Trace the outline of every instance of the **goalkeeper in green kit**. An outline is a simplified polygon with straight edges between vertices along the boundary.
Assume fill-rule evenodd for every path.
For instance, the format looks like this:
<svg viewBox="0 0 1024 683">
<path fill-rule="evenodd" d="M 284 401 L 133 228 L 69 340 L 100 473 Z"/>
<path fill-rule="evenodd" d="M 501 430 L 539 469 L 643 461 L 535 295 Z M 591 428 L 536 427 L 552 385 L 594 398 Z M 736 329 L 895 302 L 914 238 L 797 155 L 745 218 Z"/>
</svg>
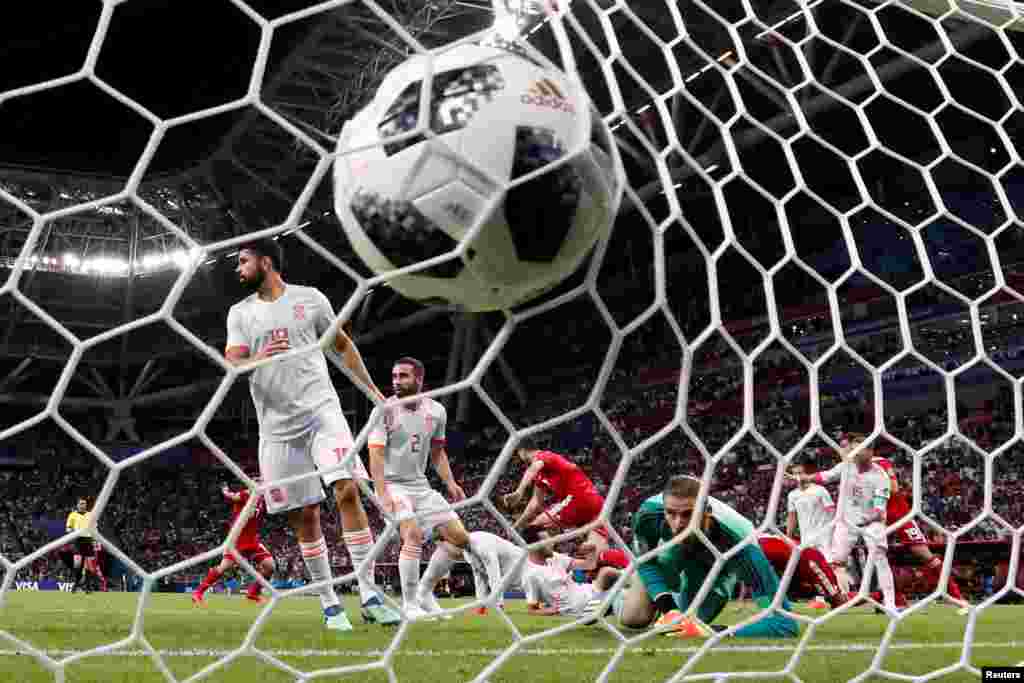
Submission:
<svg viewBox="0 0 1024 683">
<path fill-rule="evenodd" d="M 640 581 L 634 581 L 626 591 L 620 613 L 620 621 L 626 627 L 647 628 L 660 612 L 659 627 L 671 627 L 671 634 L 680 637 L 708 636 L 710 632 L 699 624 L 683 617 L 700 590 L 715 561 L 715 556 L 695 534 L 640 564 L 638 570 Z M 699 528 L 720 553 L 724 554 L 745 540 L 751 541 L 728 560 L 720 570 L 711 588 L 695 612 L 699 620 L 708 626 L 717 618 L 733 595 L 739 581 L 752 588 L 754 600 L 761 609 L 768 608 L 780 587 L 779 577 L 758 544 L 753 524 L 728 505 L 709 496 Z M 641 555 L 672 539 L 688 527 L 702 483 L 693 477 L 675 476 L 668 481 L 662 493 L 647 499 L 633 515 L 634 551 Z M 798 633 L 797 621 L 779 611 L 771 610 L 756 621 L 736 630 L 736 637 L 766 638 L 795 637 Z M 791 605 L 785 600 L 782 606 L 788 611 Z"/>
</svg>

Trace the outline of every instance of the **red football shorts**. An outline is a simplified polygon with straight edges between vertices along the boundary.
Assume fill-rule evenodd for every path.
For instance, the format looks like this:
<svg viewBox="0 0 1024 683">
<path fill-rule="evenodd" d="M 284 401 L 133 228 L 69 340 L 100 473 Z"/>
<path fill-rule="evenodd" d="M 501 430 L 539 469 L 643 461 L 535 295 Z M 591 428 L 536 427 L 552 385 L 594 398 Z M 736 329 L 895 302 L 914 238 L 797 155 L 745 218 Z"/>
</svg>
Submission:
<svg viewBox="0 0 1024 683">
<path fill-rule="evenodd" d="M 537 519 L 535 523 L 546 529 L 557 527 L 563 529 L 568 529 L 581 527 L 591 522 L 598 517 L 604 504 L 604 498 L 599 495 L 591 495 L 577 498 L 570 495 L 563 500 L 547 508 Z M 607 530 L 603 526 L 594 530 L 605 537 L 609 536 Z"/>
<path fill-rule="evenodd" d="M 239 547 L 237 550 L 237 555 L 235 551 L 229 551 L 224 554 L 224 558 L 239 564 L 238 554 L 245 558 L 251 565 L 257 566 L 264 560 L 273 558 L 271 552 L 261 543 L 254 546 Z"/>
</svg>

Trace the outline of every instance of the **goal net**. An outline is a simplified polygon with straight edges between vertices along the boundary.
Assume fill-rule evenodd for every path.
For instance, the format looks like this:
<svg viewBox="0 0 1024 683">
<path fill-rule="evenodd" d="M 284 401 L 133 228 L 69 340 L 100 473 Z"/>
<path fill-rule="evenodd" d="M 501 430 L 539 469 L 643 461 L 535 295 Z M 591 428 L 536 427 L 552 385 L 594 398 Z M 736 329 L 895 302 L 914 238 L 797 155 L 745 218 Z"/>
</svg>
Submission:
<svg viewBox="0 0 1024 683">
<path fill-rule="evenodd" d="M 460 677 L 481 682 L 518 679 L 508 668 L 519 655 L 547 656 L 569 677 L 619 681 L 760 679 L 841 680 L 881 677 L 910 680 L 979 675 L 981 666 L 1024 661 L 1011 622 L 987 619 L 997 602 L 1024 597 L 1018 578 L 1024 515 L 1020 507 L 1022 414 L 1019 314 L 1024 313 L 1021 138 L 1024 16 L 1013 2 L 827 0 L 605 1 L 503 4 L 501 37 L 577 78 L 616 141 L 625 190 L 615 226 L 576 276 L 538 301 L 504 312 L 485 349 L 428 395 L 441 399 L 467 393 L 495 418 L 483 441 L 499 443 L 458 509 L 465 519 L 523 541 L 496 502 L 515 474 L 514 449 L 524 437 L 587 454 L 580 463 L 606 495 L 600 518 L 557 539 L 575 544 L 602 523 L 629 553 L 631 566 L 603 600 L 607 608 L 659 549 L 634 557 L 629 516 L 673 474 L 701 478 L 701 506 L 713 495 L 749 517 L 760 535 L 786 532 L 787 467 L 797 461 L 825 468 L 840 461 L 842 433 L 863 432 L 876 454 L 891 459 L 912 506 L 905 518 L 887 520 L 892 533 L 913 520 L 943 561 L 937 586 L 925 585 L 911 609 L 877 616 L 887 625 L 873 642 L 860 636 L 864 606 L 819 613 L 784 606 L 785 591 L 796 590 L 797 557 L 787 563 L 773 607 L 793 614 L 801 633 L 785 642 L 736 644 L 735 631 L 765 613 L 736 594 L 727 629 L 704 640 L 667 643 L 658 632 L 625 630 L 614 614 L 525 630 L 499 608 L 501 586 L 482 603 L 497 611 L 500 644 L 456 651 L 443 621 L 426 638 L 408 622 L 353 663 L 345 652 L 279 653 L 260 645 L 264 633 L 280 627 L 274 613 L 312 589 L 264 586 L 271 598 L 238 644 L 187 676 L 146 636 L 156 584 L 216 558 L 236 543 L 240 525 L 221 545 L 168 566 L 149 566 L 102 533 L 104 517 L 129 471 L 190 440 L 201 442 L 231 475 L 262 493 L 280 482 L 254 482 L 210 435 L 211 421 L 247 371 L 227 365 L 218 346 L 178 320 L 179 302 L 209 263 L 255 237 L 280 236 L 331 264 L 348 288 L 337 320 L 355 320 L 372 291 L 397 275 L 375 275 L 333 249 L 307 209 L 328 184 L 340 123 L 322 128 L 263 97 L 275 38 L 300 23 L 359 7 L 365 25 L 390 34 L 373 66 L 383 72 L 409 55 L 441 50 L 430 30 L 402 23 L 429 3 L 325 2 L 269 18 L 241 0 L 229 4 L 260 30 L 249 84 L 235 99 L 183 113 L 155 110 L 103 77 L 102 58 L 122 3 L 105 0 L 82 67 L 75 73 L 0 91 L 0 108 L 85 80 L 153 126 L 121 189 L 43 211 L 20 185 L 0 184 L 0 201 L 22 215 L 30 229 L 1 292 L 72 347 L 68 362 L 41 411 L 0 431 L 5 442 L 50 419 L 107 470 L 91 526 L 102 546 L 142 580 L 136 616 L 126 637 L 96 648 L 58 647 L 19 634 L 16 620 L 0 619 L 0 639 L 60 679 L 86 658 L 141 654 L 167 680 L 213 680 L 247 656 L 295 681 L 324 676 L 382 676 L 381 680 L 424 680 L 396 663 L 414 632 L 417 656 L 484 657 L 487 663 Z M 187 431 L 120 461 L 96 444 L 61 411 L 79 362 L 101 346 L 156 322 L 165 325 L 220 373 L 207 404 Z M 158 192 L 150 167 L 179 130 L 244 106 L 305 154 L 302 190 L 243 234 L 203 242 L 180 207 Z M 91 336 L 74 333 L 24 292 L 32 272 L 58 266 L 42 254 L 55 226 L 81 212 L 131 211 L 173 240 L 180 274 L 152 312 Z M 509 409 L 489 383 L 502 372 L 500 355 L 522 329 L 559 348 L 529 361 L 557 387 L 528 406 Z M 1 555 L 0 605 L 8 613 L 18 577 L 79 533 L 14 556 Z M 398 539 L 394 517 L 380 513 L 365 487 L 377 538 L 372 559 L 382 560 Z M 967 585 L 976 574 L 978 586 L 964 614 L 946 604 L 951 577 Z M 908 625 L 929 610 L 954 626 L 939 635 Z M 364 404 L 353 427 L 361 451 L 374 422 Z M 870 606 L 874 570 L 869 568 L 853 581 Z M 338 585 L 349 585 L 367 563 L 336 574 Z M 118 264 L 94 262 L 94 275 L 117 276 Z M 994 548 L 990 566 L 972 560 L 986 542 Z M 715 576 L 734 554 L 713 550 Z M 356 100 L 331 110 L 352 115 Z M 462 616 L 479 601 L 448 609 Z M 264 182 L 246 191 L 274 195 Z M 898 583 L 921 572 L 897 570 Z M 446 39 L 482 40 L 488 32 Z M 585 640 L 564 640 L 585 629 Z"/>
</svg>

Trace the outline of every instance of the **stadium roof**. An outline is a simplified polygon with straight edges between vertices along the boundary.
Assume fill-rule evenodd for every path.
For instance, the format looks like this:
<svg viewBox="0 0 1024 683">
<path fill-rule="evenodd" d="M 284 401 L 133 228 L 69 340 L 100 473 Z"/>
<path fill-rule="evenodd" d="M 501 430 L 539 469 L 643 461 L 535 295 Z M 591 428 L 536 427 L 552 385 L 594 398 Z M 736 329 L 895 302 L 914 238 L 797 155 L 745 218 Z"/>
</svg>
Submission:
<svg viewBox="0 0 1024 683">
<path fill-rule="evenodd" d="M 899 98 L 926 109 L 934 88 L 921 66 L 877 45 L 874 28 L 857 5 L 825 0 L 809 3 L 821 34 L 808 42 L 806 17 L 788 0 L 754 1 L 756 20 L 746 19 L 741 1 L 713 3 L 714 17 L 697 4 L 680 3 L 678 16 L 658 2 L 576 2 L 573 13 L 597 54 L 574 42 L 576 60 L 595 105 L 604 115 L 617 108 L 598 59 L 618 55 L 608 63 L 618 82 L 624 110 L 612 121 L 631 185 L 656 221 L 667 215 L 664 186 L 648 147 L 667 145 L 668 133 L 651 110 L 653 93 L 670 92 L 677 73 L 689 95 L 664 97 L 682 150 L 667 157 L 676 197 L 703 240 L 722 234 L 721 218 L 709 182 L 728 174 L 734 163 L 721 136 L 731 134 L 748 177 L 777 198 L 783 192 L 788 164 L 777 141 L 796 131 L 791 101 L 845 154 L 855 147 L 859 129 L 840 97 L 859 104 L 874 89 L 857 56 L 867 54 Z M 97 1 L 62 3 L 59 22 L 45 3 L 17 3 L 0 26 L 0 93 L 80 72 L 92 45 L 99 45 L 95 76 L 163 119 L 234 101 L 246 93 L 260 36 L 259 26 L 229 0 L 132 0 L 114 5 L 102 43 L 93 43 L 105 6 Z M 252 107 L 242 107 L 172 128 L 162 140 L 140 186 L 139 195 L 202 245 L 283 222 L 309 177 L 316 157 L 289 132 Z M 82 338 L 157 309 L 189 253 L 174 233 L 130 203 L 121 203 L 65 216 L 46 225 L 21 285 L 23 292 Z M 120 191 L 150 136 L 152 125 L 87 78 L 70 78 L 56 86 L 0 100 L 0 187 L 42 211 L 88 202 Z M 265 104 L 304 133 L 330 149 L 343 123 L 366 102 L 384 75 L 410 51 L 390 25 L 363 2 L 351 2 L 283 25 L 275 29 L 260 93 Z M 488 0 L 391 0 L 378 5 L 429 49 L 482 30 L 495 20 Z M 233 287 L 229 264 L 222 260 L 199 269 L 175 315 L 214 347 L 222 343 L 224 310 L 241 293 Z M 16 372 L 25 358 L 67 358 L 67 346 L 10 296 L 0 311 L 0 355 L 8 357 L 7 391 L 24 382 Z M 140 376 L 154 355 L 173 357 L 188 348 L 179 338 L 157 327 L 138 331 L 83 358 L 84 364 Z M 734 179 L 723 192 L 728 205 L 743 208 L 732 219 L 737 236 L 756 255 L 778 248 L 773 206 L 748 182 Z M 626 205 L 605 268 L 608 281 L 636 280 L 651 256 L 650 235 L 631 205 Z M 356 322 L 377 331 L 378 352 L 390 356 L 384 331 L 445 318 L 446 309 L 425 309 L 382 291 L 372 296 Z M 932 23 L 892 5 L 875 15 L 924 64 L 945 50 Z M 329 185 L 318 187 L 303 215 L 303 231 L 345 261 L 359 267 L 333 215 Z M 351 289 L 323 259 L 288 237 L 292 279 L 317 284 L 340 302 Z M 797 149 L 805 163 L 823 170 L 812 178 L 816 192 L 839 209 L 855 189 L 831 169 L 837 154 L 808 140 Z M 822 229 L 820 206 L 789 216 L 800 255 L 830 258 L 841 233 Z M 953 16 L 940 25 L 979 62 L 1005 48 L 988 29 Z M 0 263 L 10 265 L 21 251 L 31 223 L 12 206 L 0 200 Z M 892 107 L 900 154 L 916 161 L 929 151 L 928 136 L 898 136 L 908 123 L 905 108 Z M 253 0 L 247 5 L 268 20 L 317 5 L 309 0 Z M 667 253 L 670 278 L 700 258 L 690 238 L 674 238 Z M 907 166 L 887 158 L 877 160 L 889 195 L 911 194 L 915 186 L 902 182 Z M 559 62 L 551 28 L 534 16 L 525 28 L 532 46 Z M 993 135 L 970 121 L 956 128 L 965 150 L 988 149 Z M 444 354 L 459 326 L 442 323 L 423 336 L 432 353 Z M 795 44 L 815 74 L 817 86 L 800 82 Z M 972 75 L 971 66 L 954 62 L 943 69 L 954 84 Z M 745 116 L 736 117 L 736 98 L 722 71 L 735 70 Z M 595 9 L 605 12 L 618 44 L 609 44 Z M 649 297 L 639 284 L 621 297 Z M 678 42 L 680 17 L 685 20 L 688 40 Z M 749 62 L 737 62 L 737 35 Z M 37 385 L 52 386 L 52 374 Z M 795 100 L 778 88 L 791 87 Z"/>
</svg>

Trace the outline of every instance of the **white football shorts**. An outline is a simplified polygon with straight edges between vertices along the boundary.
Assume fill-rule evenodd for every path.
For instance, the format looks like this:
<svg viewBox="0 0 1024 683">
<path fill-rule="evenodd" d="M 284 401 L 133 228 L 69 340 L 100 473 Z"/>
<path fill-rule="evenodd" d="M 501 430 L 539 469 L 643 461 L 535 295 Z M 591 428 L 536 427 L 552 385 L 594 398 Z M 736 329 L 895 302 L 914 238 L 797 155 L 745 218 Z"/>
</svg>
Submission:
<svg viewBox="0 0 1024 683">
<path fill-rule="evenodd" d="M 416 516 L 418 524 L 427 538 L 431 537 L 434 529 L 459 518 L 445 498 L 439 493 L 428 486 L 408 486 L 397 483 L 387 483 L 388 489 L 397 507 L 395 511 L 397 522 Z"/>
<path fill-rule="evenodd" d="M 842 564 L 847 562 L 853 547 L 859 539 L 863 538 L 870 554 L 875 547 L 887 550 L 887 542 L 884 523 L 875 522 L 863 527 L 855 526 L 836 521 L 830 559 L 833 562 Z"/>
<path fill-rule="evenodd" d="M 273 514 L 321 503 L 325 498 L 323 485 L 329 486 L 339 480 L 352 479 L 370 479 L 358 453 L 342 466 L 342 461 L 352 449 L 354 442 L 350 429 L 338 404 L 331 404 L 318 411 L 313 429 L 298 437 L 282 441 L 261 438 L 259 448 L 259 467 L 262 481 L 271 484 L 284 478 L 302 475 L 311 476 L 286 484 L 271 486 L 265 494 L 267 512 Z"/>
</svg>

